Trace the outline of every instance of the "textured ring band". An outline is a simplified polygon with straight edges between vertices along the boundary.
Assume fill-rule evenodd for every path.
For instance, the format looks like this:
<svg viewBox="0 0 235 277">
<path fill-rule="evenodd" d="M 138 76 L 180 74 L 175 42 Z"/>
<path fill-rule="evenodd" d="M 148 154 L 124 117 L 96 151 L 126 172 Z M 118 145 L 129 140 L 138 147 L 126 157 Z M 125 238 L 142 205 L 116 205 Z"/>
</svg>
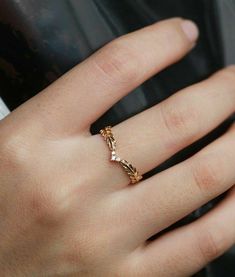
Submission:
<svg viewBox="0 0 235 277">
<path fill-rule="evenodd" d="M 111 159 L 109 160 L 117 162 L 121 165 L 124 170 L 128 175 L 132 184 L 134 184 L 141 180 L 143 178 L 142 175 L 139 174 L 135 167 L 133 167 L 130 163 L 125 160 L 120 158 L 116 153 L 116 141 L 113 135 L 111 128 L 111 126 L 108 126 L 103 129 L 100 130 L 100 133 L 106 142 L 110 151 L 111 151 Z"/>
</svg>

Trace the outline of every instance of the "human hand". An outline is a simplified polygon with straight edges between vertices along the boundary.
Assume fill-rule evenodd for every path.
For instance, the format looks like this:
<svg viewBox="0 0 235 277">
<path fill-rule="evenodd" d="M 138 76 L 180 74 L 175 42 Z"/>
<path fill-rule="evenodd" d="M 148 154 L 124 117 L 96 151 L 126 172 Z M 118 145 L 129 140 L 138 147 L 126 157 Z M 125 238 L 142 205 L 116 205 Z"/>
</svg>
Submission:
<svg viewBox="0 0 235 277">
<path fill-rule="evenodd" d="M 89 131 L 90 125 L 119 99 L 153 75 L 181 58 L 194 46 L 197 35 L 196 29 L 181 19 L 171 19 L 150 26 L 115 40 L 77 66 L 39 94 L 14 111 L 11 115 L 0 122 L 0 235 L 1 239 L 0 256 L 0 276 L 116 276 L 121 277 L 150 276 L 189 276 L 232 246 L 235 241 L 235 193 L 233 188 L 223 202 L 205 216 L 186 226 L 170 231 L 151 242 L 147 242 L 148 238 L 158 233 L 212 199 L 233 187 L 235 180 L 235 132 L 234 128 L 189 159 L 135 185 L 130 185 L 128 177 L 118 164 L 109 162 L 110 153 L 101 135 L 91 135 Z M 235 111 L 235 68 L 230 67 L 215 74 L 207 80 L 184 89 L 161 103 L 113 127 L 113 132 L 117 142 L 118 154 L 134 164 L 142 175 L 212 130 Z"/>
</svg>

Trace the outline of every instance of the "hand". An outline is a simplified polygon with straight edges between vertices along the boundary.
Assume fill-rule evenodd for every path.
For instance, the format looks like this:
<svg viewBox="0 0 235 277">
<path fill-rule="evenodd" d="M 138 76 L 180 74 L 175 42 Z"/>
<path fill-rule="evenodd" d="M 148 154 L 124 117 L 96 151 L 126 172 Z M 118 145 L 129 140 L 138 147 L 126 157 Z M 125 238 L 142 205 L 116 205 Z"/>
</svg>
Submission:
<svg viewBox="0 0 235 277">
<path fill-rule="evenodd" d="M 166 228 L 210 200 L 231 188 L 235 182 L 235 132 L 234 128 L 189 159 L 135 185 L 130 185 L 128 177 L 118 164 L 109 162 L 110 152 L 101 135 L 90 135 L 89 126 L 117 101 L 148 78 L 181 58 L 194 46 L 198 31 L 190 22 L 179 19 L 171 19 L 150 26 L 117 39 L 77 66 L 39 94 L 14 111 L 11 115 L 0 122 L 0 236 L 1 240 L 0 255 L 0 276 L 91 276 L 114 277 L 189 276 L 232 246 L 235 241 L 235 192 L 231 190 L 226 199 L 206 215 L 193 223 L 166 233 L 152 242 L 146 243 L 148 238 Z M 150 170 L 183 148 L 192 143 L 213 129 L 235 111 L 235 70 L 233 66 L 215 74 L 207 80 L 184 89 L 161 103 L 119 124 L 112 129 L 117 141 L 118 154 L 135 165 L 141 174 Z"/>
</svg>

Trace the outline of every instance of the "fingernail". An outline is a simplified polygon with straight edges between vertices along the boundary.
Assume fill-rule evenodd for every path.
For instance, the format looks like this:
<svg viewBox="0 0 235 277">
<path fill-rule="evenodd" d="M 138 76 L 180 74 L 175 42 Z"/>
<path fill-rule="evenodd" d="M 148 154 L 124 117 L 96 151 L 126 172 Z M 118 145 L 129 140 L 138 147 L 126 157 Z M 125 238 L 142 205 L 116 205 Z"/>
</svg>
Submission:
<svg viewBox="0 0 235 277">
<path fill-rule="evenodd" d="M 190 41 L 193 42 L 198 38 L 199 32 L 198 28 L 194 22 L 190 20 L 185 20 L 181 23 L 182 27 L 182 28 L 184 32 Z"/>
</svg>

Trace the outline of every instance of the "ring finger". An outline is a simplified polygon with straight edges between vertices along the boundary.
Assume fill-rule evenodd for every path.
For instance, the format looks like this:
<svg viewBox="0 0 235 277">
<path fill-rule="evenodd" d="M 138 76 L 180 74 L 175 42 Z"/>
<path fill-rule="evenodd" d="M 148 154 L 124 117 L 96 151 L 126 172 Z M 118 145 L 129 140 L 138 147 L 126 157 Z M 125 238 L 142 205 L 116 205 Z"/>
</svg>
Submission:
<svg viewBox="0 0 235 277">
<path fill-rule="evenodd" d="M 142 174 L 147 172 L 161 163 L 180 150 L 194 142 L 215 128 L 234 112 L 235 108 L 235 93 L 234 89 L 235 81 L 235 67 L 229 67 L 215 74 L 207 80 L 194 85 L 181 91 L 159 104 L 117 125 L 112 128 L 117 144 L 117 152 L 120 157 L 125 159 L 133 164 L 138 170 Z M 105 162 L 107 175 L 112 174 L 112 183 L 127 185 L 130 181 L 120 167 L 112 164 L 107 167 L 107 162 Z M 96 148 L 100 151 L 99 157 L 103 158 L 103 152 L 108 151 L 105 144 L 101 139 L 99 134 L 93 137 L 96 144 Z"/>
</svg>

